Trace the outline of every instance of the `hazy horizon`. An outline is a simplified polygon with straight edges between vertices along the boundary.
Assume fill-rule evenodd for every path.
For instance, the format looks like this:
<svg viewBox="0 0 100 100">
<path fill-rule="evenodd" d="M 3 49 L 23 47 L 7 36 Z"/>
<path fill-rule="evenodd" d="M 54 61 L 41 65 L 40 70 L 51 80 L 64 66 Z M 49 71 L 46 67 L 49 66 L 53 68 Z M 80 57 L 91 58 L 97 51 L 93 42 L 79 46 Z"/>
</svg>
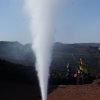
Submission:
<svg viewBox="0 0 100 100">
<path fill-rule="evenodd" d="M 91 43 L 96 44 L 94 43 L 100 44 L 100 42 L 78 42 L 70 43 L 66 43 L 58 41 L 55 41 L 55 43 L 68 44 L 93 44 Z M 22 43 L 19 41 L 0 41 L 1 42 L 6 42 L 17 43 L 15 42 L 22 44 L 22 45 L 33 44 L 31 42 L 23 43 Z"/>
</svg>

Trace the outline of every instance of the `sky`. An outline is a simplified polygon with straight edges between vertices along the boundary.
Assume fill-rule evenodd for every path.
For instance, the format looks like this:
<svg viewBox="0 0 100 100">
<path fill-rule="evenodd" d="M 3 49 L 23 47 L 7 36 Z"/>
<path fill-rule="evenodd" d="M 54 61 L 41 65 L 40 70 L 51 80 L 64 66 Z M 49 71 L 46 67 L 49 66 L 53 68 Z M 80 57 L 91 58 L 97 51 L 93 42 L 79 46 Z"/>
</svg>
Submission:
<svg viewBox="0 0 100 100">
<path fill-rule="evenodd" d="M 61 42 L 64 43 L 87 43 L 100 42 L 100 0 L 58 0 L 60 3 L 55 13 L 55 33 L 55 41 Z M 28 26 L 29 21 L 25 13 L 24 6 L 24 0 L 0 0 L 0 41 L 19 41 L 19 42 L 24 44 L 29 43 L 31 43 L 32 39 L 31 33 Z"/>
</svg>

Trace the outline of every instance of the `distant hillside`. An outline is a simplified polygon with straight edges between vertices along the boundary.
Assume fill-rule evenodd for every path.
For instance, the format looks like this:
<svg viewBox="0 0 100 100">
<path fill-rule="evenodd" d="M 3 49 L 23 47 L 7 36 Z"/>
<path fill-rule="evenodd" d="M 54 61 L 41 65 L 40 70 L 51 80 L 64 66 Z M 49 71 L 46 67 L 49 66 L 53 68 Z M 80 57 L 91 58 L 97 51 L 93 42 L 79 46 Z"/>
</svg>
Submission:
<svg viewBox="0 0 100 100">
<path fill-rule="evenodd" d="M 15 63 L 26 65 L 32 65 L 34 60 L 34 56 L 33 52 L 31 48 L 31 45 L 30 44 L 26 45 L 23 45 L 17 42 L 9 42 L 1 41 L 0 44 L 0 59 L 2 59 Z"/>
<path fill-rule="evenodd" d="M 85 43 L 73 44 L 69 44 L 55 43 L 55 44 L 53 48 L 53 57 L 51 66 L 51 70 L 55 70 L 64 71 L 66 70 L 66 67 L 65 67 L 67 63 L 71 63 L 73 67 L 74 66 L 78 66 L 79 58 L 81 57 L 85 59 L 87 64 L 88 64 L 88 68 L 91 73 L 93 73 L 100 72 L 100 53 L 98 49 L 98 48 L 100 44 L 100 43 Z M 32 51 L 31 44 L 29 44 L 23 45 L 17 42 L 9 42 L 1 41 L 0 44 L 0 59 L 4 60 L 17 64 L 19 64 L 27 66 L 34 66 L 35 56 L 34 57 L 34 52 Z"/>
</svg>

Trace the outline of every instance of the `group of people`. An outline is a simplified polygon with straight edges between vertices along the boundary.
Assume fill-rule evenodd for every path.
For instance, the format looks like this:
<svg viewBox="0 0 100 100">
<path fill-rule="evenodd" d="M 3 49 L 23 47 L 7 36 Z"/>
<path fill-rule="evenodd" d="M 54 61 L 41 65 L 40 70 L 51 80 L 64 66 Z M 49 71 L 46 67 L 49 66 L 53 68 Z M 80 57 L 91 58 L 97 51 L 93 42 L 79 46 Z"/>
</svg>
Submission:
<svg viewBox="0 0 100 100">
<path fill-rule="evenodd" d="M 87 66 L 85 62 L 81 57 L 78 63 L 78 66 L 77 66 L 75 71 L 73 73 L 73 68 L 69 62 L 66 67 L 67 67 L 67 77 L 70 79 L 75 79 L 76 80 L 76 84 L 81 84 L 79 83 L 84 84 L 86 76 L 88 75 L 88 71 Z"/>
</svg>

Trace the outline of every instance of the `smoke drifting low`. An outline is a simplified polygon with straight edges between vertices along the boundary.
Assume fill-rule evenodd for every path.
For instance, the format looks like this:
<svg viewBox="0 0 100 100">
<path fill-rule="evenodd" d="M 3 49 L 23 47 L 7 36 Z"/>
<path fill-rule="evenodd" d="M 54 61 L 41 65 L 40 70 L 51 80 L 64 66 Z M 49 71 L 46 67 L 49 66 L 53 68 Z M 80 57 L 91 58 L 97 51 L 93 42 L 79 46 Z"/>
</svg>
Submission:
<svg viewBox="0 0 100 100">
<path fill-rule="evenodd" d="M 49 71 L 49 67 L 51 62 L 52 48 L 54 40 L 54 30 L 53 15 L 54 1 L 52 0 L 25 0 L 25 5 L 27 12 L 28 15 L 30 19 L 30 29 L 32 34 L 33 42 L 33 49 L 35 53 L 36 59 L 36 69 L 37 71 L 40 84 L 41 91 L 42 95 L 42 99 L 45 100 L 47 99 L 47 91 L 48 83 Z"/>
</svg>

